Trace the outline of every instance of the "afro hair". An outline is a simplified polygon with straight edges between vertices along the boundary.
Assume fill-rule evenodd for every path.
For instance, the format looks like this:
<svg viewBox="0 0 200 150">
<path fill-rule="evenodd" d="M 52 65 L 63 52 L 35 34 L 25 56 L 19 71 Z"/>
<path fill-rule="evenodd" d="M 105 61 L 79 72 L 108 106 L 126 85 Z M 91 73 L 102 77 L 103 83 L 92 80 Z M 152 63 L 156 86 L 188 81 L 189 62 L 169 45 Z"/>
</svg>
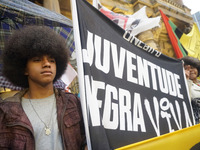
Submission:
<svg viewBox="0 0 200 150">
<path fill-rule="evenodd" d="M 200 63 L 199 59 L 193 57 L 187 56 L 184 57 L 180 59 L 184 61 L 184 65 L 190 65 L 196 68 L 197 68 L 198 72 L 198 77 L 200 74 Z"/>
<path fill-rule="evenodd" d="M 27 61 L 32 58 L 38 56 L 48 55 L 55 59 L 56 63 L 56 75 L 54 81 L 54 82 L 61 77 L 61 76 L 64 72 L 67 66 L 67 64 L 69 60 L 69 52 L 66 46 L 65 39 L 55 32 L 49 27 L 45 26 L 27 26 L 23 28 L 14 32 L 9 38 L 5 44 L 5 49 L 3 52 L 3 75 L 9 79 L 13 84 L 24 88 L 28 88 L 28 80 L 26 75 L 24 75 L 25 69 L 26 69 Z"/>
</svg>

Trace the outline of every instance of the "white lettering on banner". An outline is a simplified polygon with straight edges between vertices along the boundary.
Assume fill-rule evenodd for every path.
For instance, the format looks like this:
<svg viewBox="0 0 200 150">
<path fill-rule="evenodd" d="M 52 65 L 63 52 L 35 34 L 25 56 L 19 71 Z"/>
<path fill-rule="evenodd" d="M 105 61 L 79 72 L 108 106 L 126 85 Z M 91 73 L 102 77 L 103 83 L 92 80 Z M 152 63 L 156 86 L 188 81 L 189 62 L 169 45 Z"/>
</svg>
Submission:
<svg viewBox="0 0 200 150">
<path fill-rule="evenodd" d="M 90 80 L 88 75 L 85 75 L 86 89 L 90 89 L 89 93 L 90 97 L 87 97 L 88 101 L 88 104 L 92 126 L 98 126 L 103 125 L 105 129 L 110 129 L 114 130 L 118 129 L 124 131 L 147 132 L 146 122 L 145 121 L 149 120 L 153 127 L 157 136 L 160 136 L 160 122 L 166 121 L 168 128 L 169 132 L 173 132 L 174 130 L 171 125 L 171 122 L 175 122 L 178 129 L 182 129 L 181 115 L 185 115 L 185 119 L 187 127 L 192 126 L 188 111 L 185 102 L 175 100 L 175 107 L 165 96 L 159 100 L 153 95 L 153 107 L 151 105 L 151 99 L 149 100 L 145 98 L 143 102 L 142 101 L 140 93 L 132 93 L 126 89 L 118 88 L 109 84 L 107 84 L 101 81 L 96 81 L 91 78 Z M 105 94 L 105 100 L 97 98 L 100 91 Z M 181 105 L 185 114 L 181 114 L 180 109 Z M 144 117 L 144 111 L 146 111 L 148 115 Z M 103 114 L 101 119 L 100 110 L 101 109 Z M 177 115 L 175 114 L 175 110 L 177 111 Z M 104 102 L 104 105 L 101 104 Z M 153 111 L 151 108 L 154 108 Z"/>
<path fill-rule="evenodd" d="M 137 73 L 136 70 L 137 70 L 136 65 L 131 62 L 133 61 L 131 60 L 136 59 L 136 55 L 135 54 L 128 51 L 127 52 L 127 69 L 128 67 L 127 72 L 127 81 L 137 84 L 138 84 L 138 80 L 137 77 L 133 76 Z"/>
<path fill-rule="evenodd" d="M 93 34 L 89 32 L 88 31 L 87 42 L 87 50 L 83 50 L 82 53 L 83 51 L 83 56 L 84 56 L 86 57 L 83 57 L 83 61 L 86 63 L 89 63 L 90 65 L 91 66 L 93 62 L 94 52 L 93 36 Z"/>
<path fill-rule="evenodd" d="M 141 68 L 139 69 L 138 70 L 138 75 L 139 73 L 138 80 L 138 84 L 142 86 L 144 86 L 148 88 L 150 88 L 149 74 L 148 69 L 148 64 L 147 66 L 148 61 L 144 59 L 143 60 L 142 62 L 142 58 L 138 56 L 137 59 L 138 68 Z"/>
<path fill-rule="evenodd" d="M 153 85 L 152 84 L 153 89 L 157 91 L 157 85 L 156 72 L 156 65 L 150 62 L 148 62 L 149 67 L 150 65 L 150 69 L 152 76 L 152 83 Z"/>
<path fill-rule="evenodd" d="M 124 130 L 122 131 L 126 130 L 126 124 L 127 122 L 127 131 L 131 131 L 133 130 L 132 121 L 131 106 L 131 94 L 128 90 L 120 89 L 119 90 L 119 105 L 120 113 L 119 111 L 120 119 L 120 130 Z M 126 117 L 127 117 L 127 121 L 126 122 Z"/>
<path fill-rule="evenodd" d="M 162 111 L 161 112 L 161 116 L 162 118 L 166 118 L 168 124 L 169 130 L 169 132 L 173 132 L 175 130 L 173 129 L 172 129 L 170 121 L 171 117 L 171 114 L 166 111 L 169 110 L 170 106 L 170 103 L 167 98 L 162 98 L 160 101 L 160 107 Z"/>
<path fill-rule="evenodd" d="M 97 96 L 96 96 L 99 89 L 105 89 L 105 83 L 103 82 L 93 81 L 91 78 L 91 85 L 89 80 L 90 80 L 88 76 L 85 76 L 85 83 L 88 90 L 88 94 L 86 94 L 87 98 L 86 96 L 88 102 L 90 114 L 91 115 L 91 119 L 93 126 L 99 126 L 101 125 L 100 118 L 99 120 L 100 116 L 99 108 L 101 108 L 102 104 L 101 106 L 101 101 L 97 100 Z M 100 106 L 99 104 L 100 102 Z"/>
<path fill-rule="evenodd" d="M 139 93 L 134 93 L 134 98 L 133 113 L 133 129 L 134 131 L 138 131 L 138 126 L 141 126 L 141 130 L 142 132 L 146 132 L 146 130 L 144 122 L 144 118 L 142 108 L 141 98 Z"/>
<path fill-rule="evenodd" d="M 100 37 L 96 35 L 95 36 L 95 55 L 96 53 L 95 57 L 96 55 L 95 60 L 95 66 L 100 70 L 107 74 L 109 72 L 110 68 L 110 50 L 107 51 L 107 49 L 110 49 L 110 43 L 109 41 L 104 39 L 104 45 L 103 43 L 104 49 L 103 47 L 104 51 L 101 51 L 101 45 L 102 47 L 101 41 L 101 37 Z M 103 52 L 103 56 L 101 57 L 101 52 Z M 102 58 L 103 58 L 102 62 L 101 59 Z"/>
<path fill-rule="evenodd" d="M 96 35 L 88 31 L 87 44 L 87 49 L 83 49 L 83 57 L 84 63 L 88 63 L 90 66 L 94 64 L 97 69 L 107 74 L 110 72 L 110 63 L 112 60 L 114 72 L 114 77 L 122 79 L 124 73 L 124 69 L 127 65 L 127 75 L 124 79 L 129 82 L 143 86 L 147 88 L 151 88 L 156 91 L 160 90 L 159 91 L 166 94 L 183 99 L 184 99 L 183 95 L 180 93 L 181 85 L 179 84 L 180 76 L 176 74 L 159 66 L 149 61 L 144 59 L 137 55 L 121 47 L 119 49 L 119 54 L 117 45 Z"/>
<path fill-rule="evenodd" d="M 158 75 L 158 79 L 159 85 L 161 92 L 162 92 L 166 94 L 167 94 L 169 90 L 168 91 L 168 86 L 167 82 L 166 73 L 165 69 L 162 68 L 162 69 L 158 66 L 157 67 Z M 161 69 L 162 70 L 162 74 L 161 71 Z"/>
<path fill-rule="evenodd" d="M 161 53 L 161 52 L 158 51 L 147 45 L 138 39 L 134 36 L 130 34 L 126 31 L 125 32 L 123 36 L 123 38 L 129 42 L 134 44 L 136 46 L 152 54 L 153 54 L 154 52 L 156 57 L 160 57 Z"/>
<path fill-rule="evenodd" d="M 183 106 L 186 120 L 186 125 L 187 127 L 192 126 L 192 125 L 189 115 L 185 102 L 183 100 L 182 104 L 183 102 Z"/>
<path fill-rule="evenodd" d="M 153 97 L 154 108 L 156 120 L 156 123 L 154 120 L 152 112 L 150 107 L 150 103 L 146 98 L 144 102 L 147 113 L 149 116 L 151 122 L 158 137 L 159 135 L 160 137 L 160 133 L 159 118 L 159 106 L 158 101 L 156 97 Z"/>
<path fill-rule="evenodd" d="M 170 104 L 170 109 L 172 113 L 172 115 L 175 120 L 175 122 L 179 130 L 182 129 L 181 116 L 180 107 L 177 100 L 175 100 L 175 103 L 178 116 L 178 121 L 175 115 L 175 113 L 174 108 L 172 104 Z"/>
<path fill-rule="evenodd" d="M 124 68 L 125 62 L 126 50 L 124 48 L 120 47 L 120 54 L 119 56 L 121 57 L 118 57 L 117 45 L 113 43 L 111 43 L 111 51 L 113 58 L 113 62 L 116 62 L 112 64 L 114 65 L 114 72 L 116 77 L 122 79 L 123 75 Z"/>
<path fill-rule="evenodd" d="M 118 101 L 118 96 L 117 89 L 114 87 L 108 84 L 106 86 L 107 91 L 106 89 L 105 94 L 105 102 L 103 115 L 103 119 L 102 121 L 105 128 L 112 129 L 117 129 L 118 125 L 118 105 L 116 103 L 112 103 L 112 100 L 114 100 Z M 110 117 L 112 112 L 113 116 L 111 121 Z"/>
<path fill-rule="evenodd" d="M 110 84 L 100 81 L 94 80 L 92 76 L 86 75 L 84 76 L 85 82 L 87 105 L 89 112 L 92 127 L 93 126 L 104 126 L 105 129 L 126 131 L 143 132 L 148 132 L 148 125 L 152 125 L 156 135 L 161 136 L 161 123 L 165 122 L 169 132 L 172 132 L 176 129 L 182 129 L 184 120 L 187 127 L 192 126 L 192 122 L 185 101 L 181 101 L 185 98 L 181 92 L 180 77 L 179 75 L 157 65 L 129 51 L 122 47 L 118 47 L 118 45 L 88 31 L 86 49 L 82 49 L 83 59 L 84 63 L 95 68 L 96 70 L 105 74 L 112 74 L 112 77 L 119 79 L 123 79 L 124 82 L 136 84 L 145 88 L 151 89 L 159 93 L 159 97 L 160 97 L 161 93 L 174 97 L 173 103 L 166 97 L 156 98 L 158 97 L 154 95 L 147 98 L 143 92 L 143 94 L 126 89 L 120 87 L 120 83 L 116 87 Z M 148 52 L 154 53 L 155 51 L 144 45 L 132 37 L 128 40 L 133 42 Z M 111 64 L 113 64 L 112 68 L 111 70 Z"/>
<path fill-rule="evenodd" d="M 176 74 L 174 74 L 174 81 L 176 86 L 174 87 L 176 87 L 177 95 L 178 97 L 183 99 L 183 95 L 181 94 L 179 88 L 180 90 L 181 86 L 178 82 L 178 81 L 180 78 L 180 76 Z"/>
</svg>

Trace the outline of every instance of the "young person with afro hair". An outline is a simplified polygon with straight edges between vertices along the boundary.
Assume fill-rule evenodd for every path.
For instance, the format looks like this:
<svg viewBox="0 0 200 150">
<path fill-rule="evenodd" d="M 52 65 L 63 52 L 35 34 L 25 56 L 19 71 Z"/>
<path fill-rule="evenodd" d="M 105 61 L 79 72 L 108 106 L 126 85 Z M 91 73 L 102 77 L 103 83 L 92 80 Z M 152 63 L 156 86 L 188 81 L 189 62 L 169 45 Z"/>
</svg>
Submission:
<svg viewBox="0 0 200 150">
<path fill-rule="evenodd" d="M 42 26 L 27 26 L 13 33 L 7 41 L 3 55 L 3 74 L 14 84 L 27 89 L 22 91 L 0 102 L 0 149 L 31 150 L 77 150 L 84 149 L 86 144 L 84 128 L 80 102 L 78 98 L 74 95 L 53 87 L 53 83 L 58 79 L 59 79 L 64 72 L 67 66 L 69 53 L 66 47 L 64 38 L 63 38 L 48 27 Z"/>
</svg>

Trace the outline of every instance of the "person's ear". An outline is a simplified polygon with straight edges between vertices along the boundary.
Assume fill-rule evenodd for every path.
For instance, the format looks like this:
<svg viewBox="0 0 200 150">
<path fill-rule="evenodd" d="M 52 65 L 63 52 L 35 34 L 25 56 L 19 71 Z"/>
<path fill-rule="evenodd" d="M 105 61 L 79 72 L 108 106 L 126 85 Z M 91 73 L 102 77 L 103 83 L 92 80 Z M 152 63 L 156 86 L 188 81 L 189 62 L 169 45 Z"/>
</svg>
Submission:
<svg viewBox="0 0 200 150">
<path fill-rule="evenodd" d="M 28 75 L 27 67 L 24 72 L 24 75 Z"/>
</svg>

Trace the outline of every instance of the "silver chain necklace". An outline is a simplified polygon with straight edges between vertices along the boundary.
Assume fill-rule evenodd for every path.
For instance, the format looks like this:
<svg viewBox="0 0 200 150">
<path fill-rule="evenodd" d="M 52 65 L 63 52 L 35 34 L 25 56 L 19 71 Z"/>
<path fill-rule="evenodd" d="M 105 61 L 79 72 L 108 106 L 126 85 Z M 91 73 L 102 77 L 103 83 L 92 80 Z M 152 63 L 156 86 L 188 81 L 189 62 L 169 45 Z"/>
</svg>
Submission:
<svg viewBox="0 0 200 150">
<path fill-rule="evenodd" d="M 53 110 L 55 101 L 55 96 L 54 98 L 53 107 L 52 105 L 52 110 L 49 122 L 48 123 L 47 125 L 41 118 L 35 109 L 30 99 L 30 95 L 28 93 L 28 98 L 31 105 L 34 111 L 43 124 L 44 124 L 45 128 L 43 129 L 45 129 L 45 133 L 46 135 L 50 135 L 51 133 L 51 128 L 49 126 L 52 119 L 53 114 Z"/>
</svg>

